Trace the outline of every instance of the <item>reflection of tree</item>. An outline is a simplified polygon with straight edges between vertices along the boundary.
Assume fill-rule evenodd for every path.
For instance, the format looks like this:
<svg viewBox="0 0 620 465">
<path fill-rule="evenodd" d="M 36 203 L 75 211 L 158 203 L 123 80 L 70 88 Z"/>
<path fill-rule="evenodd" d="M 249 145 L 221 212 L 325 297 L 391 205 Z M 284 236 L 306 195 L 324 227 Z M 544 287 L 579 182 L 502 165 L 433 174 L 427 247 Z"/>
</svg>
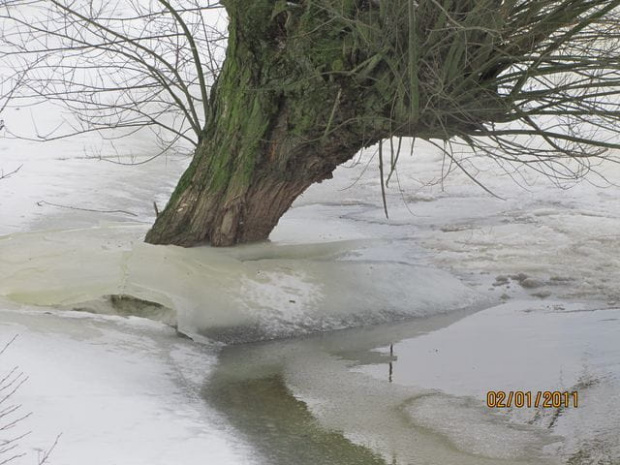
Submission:
<svg viewBox="0 0 620 465">
<path fill-rule="evenodd" d="M 248 436 L 255 448 L 274 465 L 358 465 L 387 465 L 383 459 L 366 448 L 353 444 L 339 432 L 325 430 L 310 413 L 305 403 L 295 398 L 287 388 L 281 374 L 269 374 L 264 377 L 231 379 L 214 375 L 204 391 L 208 400 L 222 411 L 236 428 Z"/>
</svg>

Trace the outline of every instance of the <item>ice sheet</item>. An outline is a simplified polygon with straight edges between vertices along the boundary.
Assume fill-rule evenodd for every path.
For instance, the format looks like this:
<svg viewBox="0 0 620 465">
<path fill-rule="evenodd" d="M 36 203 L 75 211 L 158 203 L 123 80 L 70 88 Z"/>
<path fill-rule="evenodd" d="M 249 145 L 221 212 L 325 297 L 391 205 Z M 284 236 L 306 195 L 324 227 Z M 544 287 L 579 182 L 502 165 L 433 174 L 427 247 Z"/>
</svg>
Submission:
<svg viewBox="0 0 620 465">
<path fill-rule="evenodd" d="M 380 363 L 364 364 L 352 370 L 401 385 L 436 390 L 437 394 L 413 401 L 406 410 L 414 423 L 445 435 L 465 450 L 490 456 L 518 457 L 522 450 L 533 447 L 533 443 L 527 440 L 527 430 L 518 429 L 536 425 L 563 437 L 548 448 L 569 462 L 580 456 L 598 458 L 594 463 L 611 463 L 620 457 L 620 416 L 615 408 L 605 411 L 603 406 L 615 400 L 620 392 L 620 348 L 617 337 L 620 332 L 620 308 L 597 307 L 593 304 L 540 303 L 515 301 L 504 305 L 488 309 L 463 319 L 447 328 L 394 344 L 391 349 L 393 357 Z M 533 403 L 539 391 L 578 392 L 579 405 L 559 408 L 529 408 L 487 409 L 486 402 L 487 391 L 530 391 Z M 390 349 L 384 346 L 379 353 L 386 354 Z"/>
<path fill-rule="evenodd" d="M 207 247 L 188 249 L 147 245 L 140 242 L 146 229 L 142 226 L 111 225 L 98 228 L 10 235 L 0 238 L 0 295 L 19 303 L 87 309 L 90 302 L 112 295 L 127 295 L 158 303 L 174 311 L 179 329 L 188 334 L 203 334 L 219 340 L 240 342 L 355 326 L 435 313 L 480 304 L 484 299 L 452 276 L 435 268 L 415 265 L 402 260 L 381 259 L 381 248 L 390 244 L 380 240 L 346 241 L 316 245 L 267 245 L 247 246 L 240 250 L 219 250 Z"/>
<path fill-rule="evenodd" d="M 22 308 L 0 311 L 0 346 L 18 336 L 0 358 L 0 372 L 4 373 L 16 366 L 28 378 L 11 399 L 12 405 L 21 405 L 21 412 L 33 414 L 19 423 L 15 432 L 31 434 L 20 441 L 18 452 L 27 454 L 14 463 L 37 463 L 59 437 L 58 442 L 51 453 L 49 463 L 75 465 L 87 463 L 95 465 L 126 464 L 136 465 L 203 464 L 206 457 L 211 463 L 232 464 L 256 464 L 256 457 L 249 445 L 237 437 L 225 421 L 202 401 L 198 394 L 204 378 L 216 362 L 216 351 L 178 338 L 173 330 L 163 325 L 140 319 L 123 319 L 116 317 L 96 317 L 73 313 L 42 313 Z"/>
<path fill-rule="evenodd" d="M 146 167 L 123 167 L 83 158 L 95 141 L 80 139 L 45 146 L 2 139 L 0 164 L 6 171 L 24 165 L 18 174 L 0 183 L 0 295 L 14 303 L 101 309 L 101 297 L 122 293 L 159 303 L 178 312 L 176 322 L 185 332 L 203 330 L 212 337 L 239 341 L 371 323 L 505 300 L 510 305 L 463 320 L 462 325 L 410 343 L 420 351 L 447 337 L 452 341 L 452 371 L 434 363 L 437 352 L 422 353 L 418 380 L 429 380 L 425 388 L 399 385 L 351 370 L 345 354 L 335 356 L 303 347 L 288 359 L 284 382 L 325 426 L 339 429 L 347 437 L 399 460 L 434 457 L 438 464 L 496 464 L 498 460 L 517 461 L 521 450 L 546 444 L 550 455 L 566 463 L 607 465 L 618 459 L 616 402 L 620 388 L 613 368 L 618 362 L 617 321 L 596 319 L 617 306 L 620 274 L 620 195 L 617 188 L 577 183 L 569 190 L 558 190 L 543 178 L 514 169 L 508 173 L 488 160 L 476 160 L 478 178 L 506 200 L 494 199 L 457 171 L 442 179 L 448 162 L 420 142 L 413 158 L 402 155 L 398 181 L 394 178 L 387 190 L 390 219 L 383 216 L 376 161 L 370 154 L 337 170 L 334 179 L 312 187 L 297 201 L 272 234 L 271 243 L 224 251 L 147 246 L 140 241 L 154 216 L 153 199 L 161 208 L 185 162 L 168 158 Z M 512 412 L 496 423 L 469 404 L 491 383 L 493 387 L 550 384 L 573 386 L 585 376 L 588 407 L 565 411 L 549 429 L 551 415 L 541 415 L 527 432 L 519 429 L 531 419 L 531 412 Z M 152 153 L 156 148 L 147 140 L 127 140 L 117 146 L 120 161 Z M 29 114 L 26 108 L 2 115 L 10 125 L 27 125 L 32 117 L 53 123 L 54 113 Z M 54 410 L 35 405 L 45 420 L 34 422 L 45 433 L 44 447 L 55 437 Z M 146 428 L 159 404 L 133 410 L 136 428 Z M 84 419 L 94 439 L 125 440 L 103 423 L 101 429 Z M 104 388 L 116 392 L 121 381 L 101 375 L 92 377 Z M 496 371 L 488 360 L 512 353 L 512 364 Z M 487 450 L 495 427 L 501 428 L 508 440 Z M 606 163 L 600 168 L 611 180 L 620 179 L 618 166 Z M 151 456 L 139 437 L 130 438 L 137 445 L 136 460 Z M 100 344 L 113 346 L 120 338 L 107 331 Z M 159 395 L 168 395 L 173 384 L 154 382 Z M 600 311 L 573 315 L 573 309 L 591 307 L 594 300 Z M 111 359 L 110 371 L 125 367 L 124 356 Z M 153 372 L 167 371 L 171 366 L 153 358 Z M 413 423 L 421 440 L 413 445 L 407 433 Z M 47 316 L 42 313 L 23 327 L 25 333 Z M 25 360 L 35 356 L 35 338 L 29 340 Z M 46 380 L 40 376 L 32 391 L 45 391 Z M 208 415 L 203 418 L 209 430 L 218 422 Z M 535 454 L 523 460 L 538 465 L 541 459 Z M 416 403 L 413 399 L 430 392 L 435 396 Z M 466 369 L 468 356 L 480 369 Z M 57 343 L 73 338 L 61 332 Z M 80 378 L 67 367 L 67 379 Z M 487 341 L 492 350 L 470 341 Z M 477 425 L 462 435 L 464 424 Z M 224 456 L 222 464 L 241 459 Z M 83 346 L 67 342 L 78 353 Z M 486 340 L 476 331 L 487 328 Z M 522 182 L 524 189 L 513 184 L 514 177 Z M 538 309 L 530 314 L 515 309 Z M 554 304 L 570 311 L 554 311 Z M 441 410 L 433 402 L 451 406 Z M 45 368 L 33 364 L 33 373 Z M 352 347 L 357 336 L 345 343 Z M 280 363 L 282 354 L 272 355 Z"/>
</svg>

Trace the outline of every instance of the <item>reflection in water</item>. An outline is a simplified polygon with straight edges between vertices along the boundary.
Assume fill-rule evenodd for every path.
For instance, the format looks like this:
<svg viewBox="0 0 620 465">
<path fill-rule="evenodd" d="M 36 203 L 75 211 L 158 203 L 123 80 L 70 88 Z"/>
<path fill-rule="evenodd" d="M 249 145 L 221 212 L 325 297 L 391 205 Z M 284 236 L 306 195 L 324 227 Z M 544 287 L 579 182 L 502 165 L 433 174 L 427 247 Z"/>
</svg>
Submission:
<svg viewBox="0 0 620 465">
<path fill-rule="evenodd" d="M 548 465 L 557 461 L 542 453 L 544 446 L 556 440 L 538 428 L 514 426 L 502 415 L 491 411 L 476 398 L 463 398 L 396 382 L 403 371 L 412 370 L 415 366 L 399 363 L 399 371 L 394 370 L 397 359 L 408 355 L 394 347 L 402 339 L 420 336 L 449 325 L 469 313 L 465 312 L 384 326 L 334 332 L 310 337 L 225 347 L 221 351 L 218 364 L 207 381 L 203 394 L 209 404 L 220 411 L 232 425 L 252 443 L 266 465 L 375 465 Z M 359 367 L 368 364 L 382 366 L 380 379 L 360 372 Z"/>
<path fill-rule="evenodd" d="M 392 383 L 393 373 L 393 361 L 395 360 L 394 357 L 393 344 L 390 344 L 390 353 L 389 370 L 388 377 L 389 383 Z"/>
<path fill-rule="evenodd" d="M 287 388 L 280 374 L 271 374 L 264 377 L 232 380 L 216 376 L 205 388 L 204 394 L 209 401 L 220 409 L 240 432 L 247 434 L 269 465 L 387 465 L 385 461 L 367 448 L 353 444 L 340 433 L 323 429 L 310 413 L 305 403 L 295 398 Z"/>
</svg>

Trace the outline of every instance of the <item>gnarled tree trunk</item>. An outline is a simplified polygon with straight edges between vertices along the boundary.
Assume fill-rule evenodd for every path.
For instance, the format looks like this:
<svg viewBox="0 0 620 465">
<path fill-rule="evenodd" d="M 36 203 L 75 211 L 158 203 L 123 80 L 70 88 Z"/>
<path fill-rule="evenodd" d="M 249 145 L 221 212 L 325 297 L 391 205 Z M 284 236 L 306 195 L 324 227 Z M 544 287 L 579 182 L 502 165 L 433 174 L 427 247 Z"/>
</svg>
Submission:
<svg viewBox="0 0 620 465">
<path fill-rule="evenodd" d="M 160 214 L 146 239 L 149 243 L 188 246 L 204 243 L 220 246 L 267 239 L 280 218 L 298 196 L 312 184 L 330 177 L 334 169 L 364 147 L 392 135 L 422 135 L 436 131 L 446 138 L 446 129 L 467 131 L 478 127 L 474 117 L 451 110 L 457 106 L 451 99 L 438 103 L 427 116 L 419 115 L 426 98 L 419 79 L 434 70 L 411 66 L 409 47 L 418 54 L 417 42 L 426 32 L 417 24 L 412 1 L 376 2 L 353 0 L 301 0 L 296 2 L 279 0 L 226 0 L 225 5 L 229 15 L 229 43 L 222 71 L 212 89 L 210 100 L 210 116 L 191 165 L 182 177 L 165 210 Z M 496 97 L 495 91 L 481 86 L 466 96 L 476 107 L 489 106 L 481 103 Z M 456 73 L 468 73 L 454 62 Z M 463 82 L 447 75 L 454 86 Z"/>
<path fill-rule="evenodd" d="M 375 113 L 365 109 L 370 103 L 365 101 L 359 87 L 325 73 L 332 65 L 333 47 L 343 47 L 340 38 L 326 38 L 318 47 L 313 42 L 315 35 L 309 38 L 289 38 L 321 20 L 320 10 L 306 15 L 285 9 L 279 13 L 271 0 L 229 1 L 227 7 L 230 16 L 229 43 L 223 69 L 212 90 L 210 118 L 191 164 L 182 177 L 166 208 L 160 215 L 146 239 L 150 243 L 189 246 L 207 242 L 217 247 L 266 239 L 295 199 L 312 184 L 331 177 L 333 170 L 363 147 L 376 142 L 383 132 L 370 121 L 357 119 L 357 115 Z M 294 21 L 306 21 L 292 30 Z"/>
</svg>

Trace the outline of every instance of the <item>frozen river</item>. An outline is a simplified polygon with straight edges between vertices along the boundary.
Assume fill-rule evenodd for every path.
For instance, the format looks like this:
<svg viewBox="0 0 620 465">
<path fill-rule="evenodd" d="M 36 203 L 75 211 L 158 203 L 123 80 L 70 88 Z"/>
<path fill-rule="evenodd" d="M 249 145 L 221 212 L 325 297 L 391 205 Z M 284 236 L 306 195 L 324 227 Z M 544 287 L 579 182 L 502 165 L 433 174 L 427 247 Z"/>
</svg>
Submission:
<svg viewBox="0 0 620 465">
<path fill-rule="evenodd" d="M 162 206 L 186 161 L 163 157 L 146 166 L 122 166 L 82 157 L 93 141 L 79 140 L 45 145 L 0 138 L 0 165 L 6 172 L 23 165 L 17 174 L 0 182 L 0 347 L 17 336 L 0 358 L 2 374 L 16 366 L 29 378 L 10 400 L 29 415 L 14 431 L 32 433 L 20 441 L 21 463 L 32 463 L 57 441 L 48 464 L 275 464 L 399 464 L 452 465 L 518 464 L 617 465 L 620 459 L 620 308 L 620 193 L 617 188 L 600 189 L 585 183 L 563 191 L 532 177 L 528 191 L 514 185 L 509 177 L 482 161 L 481 178 L 507 200 L 493 199 L 457 172 L 440 184 L 442 159 L 423 145 L 412 159 L 406 158 L 399 173 L 403 191 L 393 185 L 388 191 L 390 219 L 383 217 L 375 163 L 366 168 L 370 152 L 358 163 L 339 169 L 333 180 L 311 188 L 282 220 L 269 243 L 222 250 L 150 246 L 141 241 L 154 216 L 153 201 Z M 486 406 L 487 391 L 578 392 L 580 407 L 491 409 Z M 154 150 L 147 140 L 127 140 L 115 150 L 139 158 Z M 17 131 L 31 119 L 24 109 L 2 115 Z M 620 171 L 610 164 L 608 174 L 618 180 Z"/>
</svg>

